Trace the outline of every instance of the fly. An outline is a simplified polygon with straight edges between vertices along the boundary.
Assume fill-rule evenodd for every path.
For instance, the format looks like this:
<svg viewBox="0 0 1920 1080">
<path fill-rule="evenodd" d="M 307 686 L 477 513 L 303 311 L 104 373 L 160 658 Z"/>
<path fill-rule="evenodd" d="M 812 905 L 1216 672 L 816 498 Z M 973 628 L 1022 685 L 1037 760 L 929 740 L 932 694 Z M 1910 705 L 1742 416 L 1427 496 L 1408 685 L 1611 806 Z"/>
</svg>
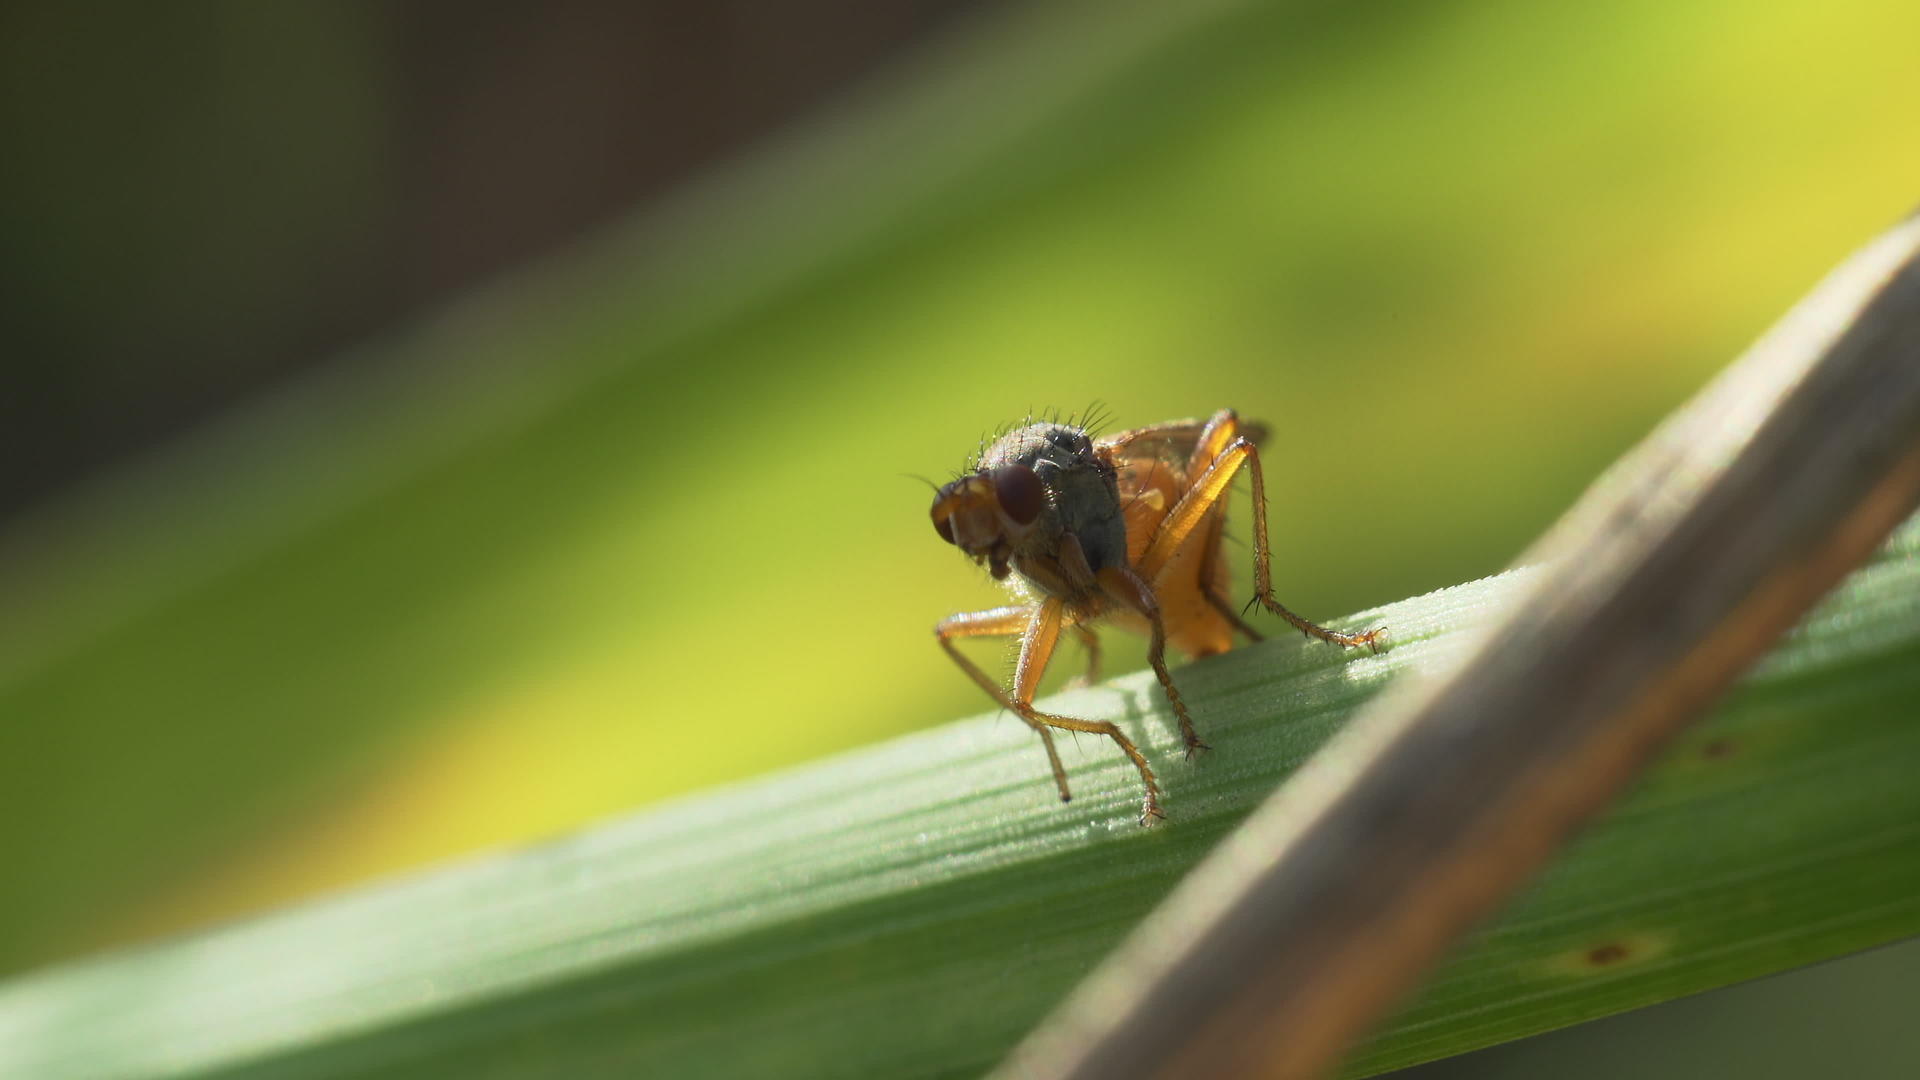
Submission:
<svg viewBox="0 0 1920 1080">
<path fill-rule="evenodd" d="M 1167 645 L 1195 658 L 1225 652 L 1238 634 L 1256 642 L 1262 638 L 1224 598 L 1231 574 L 1221 555 L 1229 485 L 1244 466 L 1251 475 L 1257 603 L 1314 639 L 1378 651 L 1385 628 L 1352 635 L 1324 628 L 1282 607 L 1272 594 L 1264 482 L 1256 444 L 1265 431 L 1228 409 L 1204 419 L 1177 420 L 1094 438 L 1082 427 L 1060 422 L 1031 423 L 998 437 L 981 455 L 974 470 L 939 488 L 930 513 L 936 531 L 1012 589 L 1016 604 L 949 616 L 936 625 L 938 642 L 965 674 L 1040 735 L 1062 802 L 1072 797 L 1051 735 L 1054 728 L 1110 737 L 1137 768 L 1145 788 L 1141 824 L 1162 817 L 1159 783 L 1141 750 L 1114 723 L 1038 712 L 1034 695 L 1063 631 L 1074 633 L 1089 648 L 1089 681 L 1098 676 L 1099 650 L 1092 626 L 1103 622 L 1149 636 L 1149 661 L 1178 721 L 1189 757 L 1206 748 L 1166 667 Z M 956 640 L 979 637 L 1019 637 L 1019 653 L 1011 685 L 1003 688 L 958 650 Z"/>
</svg>

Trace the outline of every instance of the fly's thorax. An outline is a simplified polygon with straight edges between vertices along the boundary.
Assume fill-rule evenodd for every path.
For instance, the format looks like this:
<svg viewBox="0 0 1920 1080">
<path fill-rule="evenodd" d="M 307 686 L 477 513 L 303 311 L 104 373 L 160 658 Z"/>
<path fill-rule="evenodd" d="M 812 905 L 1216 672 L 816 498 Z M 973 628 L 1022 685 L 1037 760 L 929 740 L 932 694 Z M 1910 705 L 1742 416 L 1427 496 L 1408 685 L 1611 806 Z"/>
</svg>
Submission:
<svg viewBox="0 0 1920 1080">
<path fill-rule="evenodd" d="M 1045 591 L 1058 592 L 1060 565 L 1064 560 L 1070 572 L 1077 560 L 1062 555 L 1069 535 L 1078 546 L 1086 568 L 1096 573 L 1105 567 L 1127 562 L 1126 533 L 1113 465 L 1101 456 L 1083 430 L 1067 425 L 1042 422 L 1018 429 L 998 439 L 981 457 L 980 468 L 987 470 L 1009 465 L 1023 465 L 1034 470 L 1047 494 L 1046 505 L 1038 520 L 1014 550 L 1013 566 Z"/>
</svg>

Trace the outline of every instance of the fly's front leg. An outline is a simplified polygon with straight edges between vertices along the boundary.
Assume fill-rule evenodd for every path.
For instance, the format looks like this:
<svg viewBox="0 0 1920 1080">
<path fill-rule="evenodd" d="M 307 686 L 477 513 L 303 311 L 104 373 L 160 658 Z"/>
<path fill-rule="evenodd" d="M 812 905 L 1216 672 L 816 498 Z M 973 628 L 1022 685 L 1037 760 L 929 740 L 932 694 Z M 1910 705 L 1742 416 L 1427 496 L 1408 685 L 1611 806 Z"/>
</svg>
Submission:
<svg viewBox="0 0 1920 1080">
<path fill-rule="evenodd" d="M 1117 726 L 1108 721 L 1092 721 L 1040 712 L 1031 704 L 1061 631 L 1063 605 L 1055 598 L 1036 606 L 1014 606 L 952 616 L 938 624 L 935 631 L 942 647 L 962 670 L 1004 707 L 1015 713 L 1041 736 L 1062 801 L 1070 801 L 1070 790 L 1049 729 L 1055 728 L 1101 735 L 1111 738 L 1135 766 L 1146 790 L 1140 819 L 1143 824 L 1162 817 L 1157 780 L 1144 756 Z M 963 637 L 1006 636 L 1020 634 L 1021 646 L 1012 692 L 1003 689 L 958 650 L 953 641 Z"/>
<path fill-rule="evenodd" d="M 1057 753 L 1050 730 L 1013 702 L 1003 688 L 957 649 L 955 639 L 978 637 L 1007 637 L 1025 634 L 1037 611 L 1030 606 L 1007 606 L 983 611 L 951 615 L 936 624 L 935 632 L 940 646 L 963 671 L 1003 707 L 1021 717 L 1041 738 L 1061 800 L 1069 802 L 1071 797 L 1065 772 Z"/>
<path fill-rule="evenodd" d="M 1064 603 L 1058 598 L 1048 598 L 1035 609 L 1022 639 L 1010 705 L 1030 722 L 1067 730 L 1103 735 L 1112 740 L 1135 766 L 1141 777 L 1145 790 L 1140 820 L 1143 825 L 1162 816 L 1157 781 L 1146 759 L 1134 743 L 1114 724 L 1108 721 L 1093 721 L 1040 712 L 1032 707 L 1032 702 L 1062 628 Z"/>
<path fill-rule="evenodd" d="M 1364 646 L 1378 652 L 1384 627 L 1356 635 L 1329 630 L 1289 611 L 1275 599 L 1272 589 L 1263 474 L 1256 448 L 1244 437 L 1229 437 L 1234 420 L 1230 412 L 1224 412 L 1211 421 L 1196 453 L 1226 438 L 1225 445 L 1191 484 L 1163 522 L 1138 567 L 1139 575 L 1151 583 L 1179 549 L 1193 538 L 1210 510 L 1225 496 L 1236 473 L 1243 464 L 1250 467 L 1252 482 L 1257 601 L 1308 636 L 1346 647 Z"/>
</svg>

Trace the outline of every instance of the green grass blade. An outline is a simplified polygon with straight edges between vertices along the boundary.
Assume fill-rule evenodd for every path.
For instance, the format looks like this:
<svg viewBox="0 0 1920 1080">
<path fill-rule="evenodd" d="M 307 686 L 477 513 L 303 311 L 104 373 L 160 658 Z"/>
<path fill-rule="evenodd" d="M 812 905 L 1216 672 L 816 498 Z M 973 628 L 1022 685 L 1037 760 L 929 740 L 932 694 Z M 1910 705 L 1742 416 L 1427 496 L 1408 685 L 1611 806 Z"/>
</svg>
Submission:
<svg viewBox="0 0 1920 1080">
<path fill-rule="evenodd" d="M 1214 753 L 1189 766 L 1149 675 L 1137 674 L 1056 699 L 1059 711 L 1114 717 L 1139 736 L 1167 781 L 1168 824 L 1136 827 L 1137 779 L 1103 740 L 1064 744 L 1077 800 L 1058 805 L 1033 738 L 1011 718 L 983 716 L 667 806 L 532 849 L 470 861 L 210 933 L 0 983 L 0 1075 L 46 1077 L 426 1075 L 963 1076 L 989 1068 L 1212 844 L 1395 672 L 1432 667 L 1517 584 L 1511 573 L 1365 613 L 1391 624 L 1398 646 L 1377 657 L 1278 640 L 1184 668 L 1177 674 Z M 1578 843 L 1351 1063 L 1356 1074 L 1427 1060 L 1920 933 L 1920 724 L 1920 527 L 1909 525 L 1636 787 L 1634 794 Z"/>
</svg>

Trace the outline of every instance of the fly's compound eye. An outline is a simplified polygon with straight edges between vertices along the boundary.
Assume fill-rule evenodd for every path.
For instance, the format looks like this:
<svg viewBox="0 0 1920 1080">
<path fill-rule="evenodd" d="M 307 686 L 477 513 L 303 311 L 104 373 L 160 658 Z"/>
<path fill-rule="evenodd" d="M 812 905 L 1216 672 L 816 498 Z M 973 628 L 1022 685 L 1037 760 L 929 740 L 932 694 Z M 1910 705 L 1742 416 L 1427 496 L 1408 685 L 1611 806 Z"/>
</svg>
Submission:
<svg viewBox="0 0 1920 1080">
<path fill-rule="evenodd" d="M 1046 490 L 1036 472 L 1026 465 L 1014 464 L 995 469 L 992 474 L 996 498 L 1002 511 L 1015 523 L 1021 525 L 1031 524 L 1046 506 Z"/>
</svg>

